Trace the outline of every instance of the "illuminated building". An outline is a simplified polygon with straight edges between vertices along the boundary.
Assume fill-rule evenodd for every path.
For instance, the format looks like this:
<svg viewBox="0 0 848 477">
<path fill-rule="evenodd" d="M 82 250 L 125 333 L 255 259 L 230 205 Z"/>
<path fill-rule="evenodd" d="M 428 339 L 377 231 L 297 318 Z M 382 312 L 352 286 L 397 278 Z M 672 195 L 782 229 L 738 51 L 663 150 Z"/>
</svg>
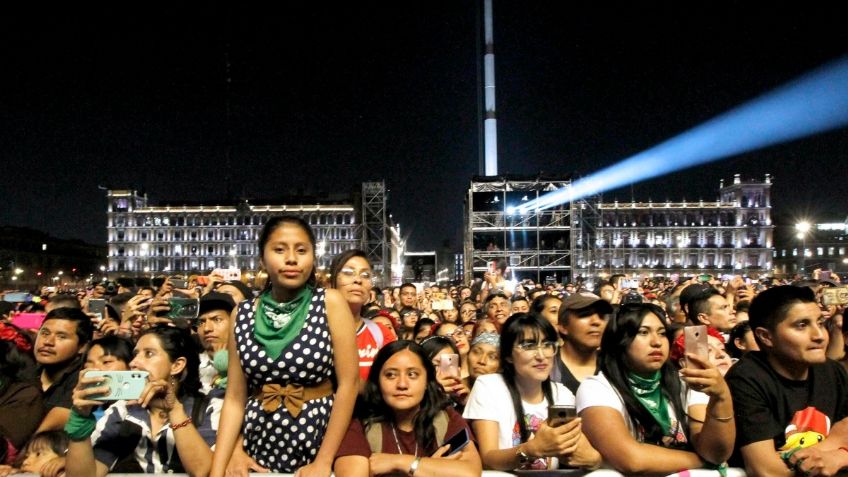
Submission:
<svg viewBox="0 0 848 477">
<path fill-rule="evenodd" d="M 209 273 L 212 269 L 235 267 L 245 271 L 256 271 L 259 267 L 258 239 L 263 225 L 270 217 L 288 214 L 300 216 L 310 224 L 316 235 L 319 266 L 327 267 L 332 256 L 351 248 L 365 248 L 375 256 L 370 258 L 378 275 L 382 272 L 382 259 L 386 242 L 380 238 L 364 240 L 363 234 L 369 236 L 362 224 L 366 221 L 378 234 L 389 229 L 384 225 L 378 228 L 375 221 L 384 220 L 382 210 L 374 217 L 363 217 L 363 211 L 374 210 L 374 201 L 381 201 L 384 209 L 385 194 L 375 194 L 375 185 L 384 188 L 383 182 L 363 184 L 363 194 L 351 194 L 332 201 L 301 201 L 285 204 L 252 204 L 247 201 L 225 205 L 151 205 L 146 195 L 134 190 L 108 190 L 107 226 L 108 270 L 114 274 L 179 273 Z"/>
<path fill-rule="evenodd" d="M 719 184 L 719 201 L 641 202 L 603 202 L 597 196 L 547 209 L 518 213 L 521 204 L 545 193 L 570 187 L 572 182 L 566 177 L 554 178 L 478 177 L 473 180 L 466 199 L 465 244 L 466 276 L 481 276 L 492 260 L 506 259 L 516 278 L 531 278 L 535 281 L 566 281 L 575 276 L 592 277 L 621 273 L 643 275 L 737 274 L 755 276 L 770 274 L 772 267 L 771 177 L 766 175 L 763 181 L 743 180 L 737 174 L 730 185 Z"/>
</svg>

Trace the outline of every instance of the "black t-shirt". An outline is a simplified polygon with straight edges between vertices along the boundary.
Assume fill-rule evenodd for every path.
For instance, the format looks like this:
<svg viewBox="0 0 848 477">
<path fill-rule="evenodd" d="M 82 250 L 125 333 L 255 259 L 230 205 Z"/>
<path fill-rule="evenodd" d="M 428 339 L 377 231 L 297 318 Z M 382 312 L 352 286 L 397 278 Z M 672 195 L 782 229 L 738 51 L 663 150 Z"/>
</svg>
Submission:
<svg viewBox="0 0 848 477">
<path fill-rule="evenodd" d="M 59 375 L 53 383 L 48 389 L 43 391 L 43 396 L 46 412 L 55 407 L 58 407 L 70 409 L 73 402 L 73 391 L 78 381 L 79 373 L 82 368 L 83 362 L 82 358 L 75 358 L 66 368 L 61 371 Z M 42 371 L 42 367 L 38 369 L 39 373 Z"/>
<path fill-rule="evenodd" d="M 848 416 L 848 373 L 839 363 L 829 360 L 822 364 L 811 366 L 807 381 L 793 381 L 778 374 L 769 364 L 764 352 L 750 352 L 731 368 L 725 378 L 730 388 L 734 407 L 737 433 L 734 456 L 731 460 L 731 465 L 741 465 L 739 449 L 749 444 L 773 438 L 776 450 L 785 444 L 786 429 L 796 412 L 812 406 L 830 418 L 831 425 Z"/>
<path fill-rule="evenodd" d="M 581 382 L 576 378 L 564 362 L 561 356 L 557 355 L 554 368 L 551 374 L 550 378 L 552 382 L 559 382 L 565 386 L 576 396 L 579 387 Z M 597 366 L 593 374 L 597 375 L 598 371 Z"/>
</svg>

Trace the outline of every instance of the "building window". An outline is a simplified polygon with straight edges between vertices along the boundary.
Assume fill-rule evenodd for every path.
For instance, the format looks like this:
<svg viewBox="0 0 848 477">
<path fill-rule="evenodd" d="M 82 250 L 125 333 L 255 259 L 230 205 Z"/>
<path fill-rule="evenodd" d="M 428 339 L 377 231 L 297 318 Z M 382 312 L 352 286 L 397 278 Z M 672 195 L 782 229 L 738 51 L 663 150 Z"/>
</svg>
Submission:
<svg viewBox="0 0 848 477">
<path fill-rule="evenodd" d="M 817 255 L 819 256 L 823 256 L 824 254 L 824 248 L 822 247 L 817 247 Z"/>
</svg>

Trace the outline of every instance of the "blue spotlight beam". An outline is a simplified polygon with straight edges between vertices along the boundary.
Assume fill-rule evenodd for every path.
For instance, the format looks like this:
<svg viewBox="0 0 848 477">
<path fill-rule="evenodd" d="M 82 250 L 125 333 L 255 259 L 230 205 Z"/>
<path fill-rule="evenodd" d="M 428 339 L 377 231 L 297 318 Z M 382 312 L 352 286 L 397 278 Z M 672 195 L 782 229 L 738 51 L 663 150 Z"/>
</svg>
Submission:
<svg viewBox="0 0 848 477">
<path fill-rule="evenodd" d="M 848 123 L 848 56 L 816 70 L 756 99 L 750 101 L 654 147 L 574 182 L 571 186 L 545 195 L 519 206 L 520 213 L 552 207 L 623 186 L 754 150 L 843 127 Z"/>
</svg>

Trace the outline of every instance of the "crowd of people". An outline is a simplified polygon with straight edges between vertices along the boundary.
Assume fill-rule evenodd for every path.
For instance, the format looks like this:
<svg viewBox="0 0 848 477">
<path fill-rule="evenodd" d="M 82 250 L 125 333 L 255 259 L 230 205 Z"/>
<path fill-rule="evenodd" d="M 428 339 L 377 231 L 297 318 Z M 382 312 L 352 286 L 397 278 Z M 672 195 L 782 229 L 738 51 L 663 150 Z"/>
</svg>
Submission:
<svg viewBox="0 0 848 477">
<path fill-rule="evenodd" d="M 102 283 L 78 292 L 55 291 L 22 303 L 3 302 L 0 330 L 0 475 L 35 473 L 50 477 L 101 477 L 109 473 L 185 473 L 198 476 L 244 476 L 250 472 L 292 473 L 298 476 L 436 475 L 479 476 L 483 470 L 520 471 L 611 469 L 622 474 L 668 475 L 701 468 L 725 476 L 729 467 L 743 469 L 749 476 L 834 475 L 848 466 L 848 386 L 842 305 L 823 304 L 823 288 L 840 285 L 834 279 L 760 280 L 703 275 L 669 278 L 611 276 L 603 282 L 547 285 L 509 279 L 505 263 L 498 262 L 480 279 L 465 285 L 375 287 L 372 267 L 363 251 L 351 249 L 335 257 L 326 275 L 316 275 L 315 237 L 309 225 L 295 216 L 282 216 L 266 222 L 259 239 L 261 274 L 251 283 L 214 276 L 170 276 L 155 284 L 120 281 L 113 291 Z M 29 330 L 18 317 L 40 313 L 44 318 Z M 198 308 L 189 316 L 177 309 L 192 304 Z"/>
</svg>

